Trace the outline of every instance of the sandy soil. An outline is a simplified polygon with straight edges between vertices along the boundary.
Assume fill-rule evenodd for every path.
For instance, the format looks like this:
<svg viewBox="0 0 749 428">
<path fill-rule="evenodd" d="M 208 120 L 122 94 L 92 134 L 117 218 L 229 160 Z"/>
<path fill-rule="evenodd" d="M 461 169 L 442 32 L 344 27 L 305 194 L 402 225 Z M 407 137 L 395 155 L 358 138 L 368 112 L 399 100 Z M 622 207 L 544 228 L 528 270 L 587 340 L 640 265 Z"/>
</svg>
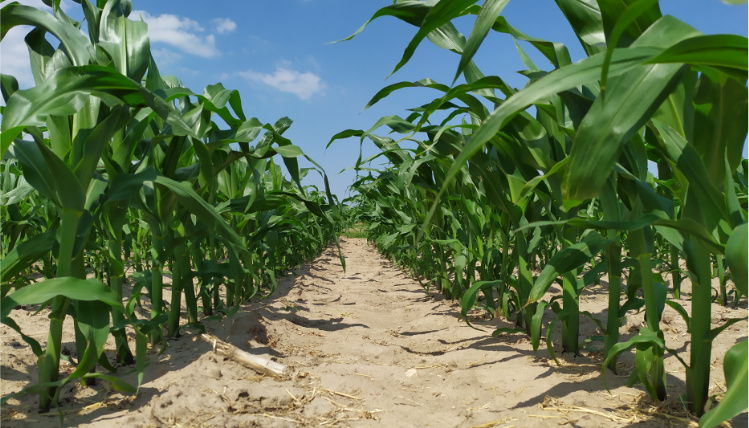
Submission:
<svg viewBox="0 0 749 428">
<path fill-rule="evenodd" d="M 476 330 L 457 320 L 458 305 L 433 292 L 427 293 L 413 280 L 377 254 L 363 239 L 343 239 L 341 245 L 348 264 L 344 274 L 335 250 L 329 248 L 318 259 L 280 281 L 276 295 L 243 307 L 233 318 L 206 323 L 207 331 L 242 349 L 288 365 L 297 373 L 294 378 L 280 379 L 260 375 L 241 364 L 214 354 L 209 344 L 198 339 L 197 331 L 186 330 L 181 338 L 170 342 L 165 354 L 150 353 L 143 386 L 136 397 L 114 393 L 104 382 L 95 386 L 67 385 L 62 394 L 63 425 L 107 427 L 119 425 L 138 427 L 178 426 L 275 427 L 313 426 L 450 427 L 454 426 L 543 427 L 569 424 L 576 427 L 657 426 L 687 426 L 692 424 L 674 398 L 659 406 L 649 400 L 640 386 L 626 387 L 626 375 L 606 374 L 610 392 L 606 392 L 600 370 L 601 353 L 585 349 L 581 356 L 561 355 L 557 366 L 543 347 L 535 354 L 525 335 L 489 335 L 497 327 L 511 327 L 502 320 L 486 320 L 478 310 L 472 323 L 486 331 Z M 2 395 L 11 393 L 36 380 L 34 355 L 14 331 L 2 325 Z M 59 413 L 38 414 L 36 396 L 21 396 L 10 400 L 2 407 L 2 426 L 58 426 Z M 714 343 L 713 395 L 725 389 L 721 357 L 730 346 L 748 336 L 746 321 L 731 326 Z M 667 306 L 662 325 L 669 346 L 688 358 L 688 338 L 683 320 Z M 11 315 L 27 333 L 44 343 L 47 326 L 46 311 L 33 316 L 32 310 L 15 310 Z M 582 308 L 601 318 L 605 317 L 606 289 L 594 286 L 583 295 Z M 684 393 L 684 368 L 670 355 L 666 360 L 670 397 Z M 713 305 L 714 322 L 747 315 L 746 301 L 737 310 Z M 643 313 L 630 316 L 620 332 L 625 336 L 636 334 L 643 321 Z M 596 335 L 594 323 L 584 320 L 581 330 L 582 339 Z M 632 372 L 632 353 L 622 356 L 619 373 Z M 74 351 L 72 327 L 67 324 L 65 346 Z M 733 426 L 747 426 L 746 412 L 732 421 Z M 62 369 L 72 371 L 72 366 L 65 362 Z"/>
</svg>

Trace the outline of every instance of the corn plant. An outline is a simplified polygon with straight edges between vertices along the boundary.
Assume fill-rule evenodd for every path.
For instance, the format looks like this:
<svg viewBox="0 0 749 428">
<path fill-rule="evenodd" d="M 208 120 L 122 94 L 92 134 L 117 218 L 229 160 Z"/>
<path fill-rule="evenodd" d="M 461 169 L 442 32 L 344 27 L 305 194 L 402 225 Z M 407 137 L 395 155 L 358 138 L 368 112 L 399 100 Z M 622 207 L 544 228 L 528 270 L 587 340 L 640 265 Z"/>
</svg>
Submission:
<svg viewBox="0 0 749 428">
<path fill-rule="evenodd" d="M 376 243 L 388 244 L 386 254 L 407 249 L 393 246 L 403 234 L 419 237 L 410 247 L 448 253 L 445 262 L 455 275 L 452 284 L 442 284 L 450 298 L 461 298 L 462 316 L 476 304 L 479 291 L 491 302 L 483 304 L 515 320 L 538 347 L 544 310 L 549 307 L 557 314 L 547 329 L 547 348 L 554 353 L 549 334 L 557 322 L 561 323 L 563 351 L 577 352 L 579 316 L 579 293 L 606 271 L 609 277 L 609 307 L 605 325 L 596 319 L 604 333 L 604 372 L 624 349 L 635 348 L 637 365 L 629 380 L 641 382 L 652 399 L 665 400 L 667 389 L 663 358 L 668 351 L 686 366 L 689 410 L 701 416 L 707 402 L 712 339 L 737 319 L 711 329 L 711 256 L 719 267 L 725 257 L 737 294 L 746 294 L 746 203 L 743 193 L 742 149 L 747 135 L 746 37 L 731 35 L 704 35 L 673 17 L 662 15 L 657 1 L 556 1 L 588 56 L 574 64 L 565 46 L 531 37 L 510 25 L 501 13 L 507 1 L 435 1 L 404 1 L 379 9 L 371 19 L 392 16 L 418 28 L 393 73 L 406 63 L 424 38 L 461 56 L 451 87 L 428 79 L 392 84 L 377 92 L 368 106 L 402 88 L 420 87 L 440 91 L 440 95 L 405 119 L 385 117 L 369 131 L 346 130 L 332 139 L 356 136 L 379 141 L 372 131 L 384 124 L 405 136 L 380 148 L 393 165 L 357 183 L 358 203 L 372 208 L 368 230 Z M 500 33 L 528 43 L 548 60 L 552 71 L 542 71 L 516 42 L 530 82 L 522 89 L 511 88 L 498 76 L 485 76 L 472 58 L 489 33 Z M 667 346 L 658 322 L 667 304 L 687 321 L 692 341 L 688 363 Z M 414 140 L 419 147 L 411 162 L 431 157 L 422 167 L 429 184 L 413 181 L 391 184 L 410 163 L 391 155 L 395 143 Z M 693 286 L 691 315 L 668 296 L 660 260 L 668 260 L 674 295 L 680 295 L 681 272 L 678 260 L 685 260 Z M 474 248 L 470 237 L 483 233 L 486 227 L 468 220 L 446 240 L 441 229 L 451 230 L 447 218 L 482 218 L 501 233 L 487 248 Z M 635 338 L 620 343 L 617 330 L 627 311 L 645 308 L 646 325 Z M 384 208 L 420 204 L 403 197 L 422 196 L 430 209 L 421 217 Z M 466 278 L 456 275 L 478 257 L 486 276 L 496 271 L 499 277 Z M 460 34 L 451 20 L 468 15 L 477 16 L 469 37 Z M 557 281 L 562 289 L 561 297 L 546 297 L 551 285 Z M 431 123 L 436 112 L 448 112 L 439 124 Z M 657 178 L 648 171 L 648 160 L 657 164 Z M 496 216 L 477 215 L 477 204 Z M 503 268 L 508 260 L 518 269 L 512 273 Z M 365 171 L 361 158 L 355 167 Z M 472 203 L 455 203 L 468 198 Z M 718 292 L 723 302 L 727 293 Z"/>
<path fill-rule="evenodd" d="M 161 76 L 151 54 L 146 23 L 127 18 L 133 6 L 129 0 L 80 1 L 88 28 L 86 33 L 53 2 L 54 14 L 15 3 L 5 4 L 0 12 L 0 37 L 19 24 L 33 27 L 26 38 L 36 86 L 22 91 L 13 77 L 2 75 L 2 93 L 5 100 L 0 138 L 3 197 L 2 322 L 18 331 L 38 357 L 39 383 L 21 391 L 39 394 L 41 411 L 57 405 L 61 386 L 80 379 L 84 383 L 103 378 L 120 391 L 137 392 L 138 387 L 96 371 L 97 365 L 114 372 L 103 347 L 110 333 L 115 337 L 117 361 L 135 365 L 141 383 L 149 336 L 153 345 L 163 342 L 164 328 L 170 337 L 179 334 L 183 295 L 186 305 L 188 322 L 199 327 L 198 297 L 202 298 L 205 316 L 220 305 L 218 286 L 227 287 L 226 306 L 236 309 L 265 286 L 274 291 L 276 277 L 302 261 L 298 255 L 311 256 L 336 238 L 336 206 L 329 192 L 306 195 L 297 161 L 302 151 L 281 135 L 291 122 L 284 118 L 273 126 L 245 116 L 238 92 L 211 84 L 199 95 L 182 86 L 175 77 Z M 17 305 L 51 305 L 49 336 L 45 350 L 10 318 Z M 64 378 L 59 374 L 63 322 L 69 313 L 73 317 L 78 357 L 76 369 Z M 231 192 L 221 187 L 221 176 L 241 170 L 242 179 Z M 171 302 L 163 302 L 163 273 L 171 273 Z M 150 319 L 143 319 L 136 310 L 147 297 L 151 308 Z M 281 156 L 292 181 L 287 180 L 271 158 Z M 27 276 L 40 262 L 44 279 L 35 282 Z M 128 264 L 134 265 L 136 272 L 130 279 L 124 275 Z M 303 243 L 294 236 L 301 233 L 316 239 Z M 61 43 L 57 49 L 46 40 L 48 33 Z M 125 331 L 135 332 L 135 353 Z M 229 126 L 224 130 L 213 120 L 214 115 Z M 124 300 L 124 288 L 132 284 L 129 300 Z M 201 278 L 196 291 L 192 278 Z M 255 147 L 249 145 L 263 134 Z M 228 260 L 225 270 L 219 260 Z M 97 272 L 87 271 L 86 262 Z"/>
</svg>

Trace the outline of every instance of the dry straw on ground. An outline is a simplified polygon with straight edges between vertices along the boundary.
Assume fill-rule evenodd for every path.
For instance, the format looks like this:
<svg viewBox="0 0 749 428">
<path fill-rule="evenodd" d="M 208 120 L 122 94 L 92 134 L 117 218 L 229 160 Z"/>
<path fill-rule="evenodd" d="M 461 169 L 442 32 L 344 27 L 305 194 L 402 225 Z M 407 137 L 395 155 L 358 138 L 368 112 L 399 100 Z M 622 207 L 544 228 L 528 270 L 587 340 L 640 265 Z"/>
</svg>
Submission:
<svg viewBox="0 0 749 428">
<path fill-rule="evenodd" d="M 534 355 L 527 340 L 518 335 L 489 336 L 492 329 L 509 326 L 502 321 L 487 319 L 472 321 L 486 331 L 476 330 L 457 320 L 458 306 L 435 293 L 426 293 L 418 284 L 381 257 L 362 239 L 343 239 L 342 249 L 348 261 L 345 274 L 333 248 L 280 282 L 274 298 L 258 300 L 241 309 L 233 318 L 205 323 L 207 331 L 225 344 L 290 368 L 296 376 L 272 376 L 259 373 L 243 364 L 213 352 L 213 344 L 199 339 L 200 331 L 185 330 L 180 339 L 171 341 L 165 354 L 151 353 L 140 394 L 135 398 L 114 393 L 103 383 L 89 389 L 76 384 L 65 388 L 62 406 L 66 426 L 127 426 L 392 427 L 546 427 L 560 424 L 581 427 L 622 427 L 636 423 L 642 427 L 691 426 L 695 423 L 675 398 L 660 404 L 651 403 L 641 388 L 624 386 L 633 358 L 624 356 L 619 364 L 620 375 L 607 374 L 610 393 L 606 392 L 600 373 L 600 353 L 585 350 L 581 356 L 558 355 L 558 366 L 543 349 Z M 2 325 L 2 393 L 17 391 L 35 378 L 35 358 L 13 331 Z M 23 396 L 8 401 L 2 408 L 2 427 L 43 426 L 57 424 L 58 414 L 38 415 L 35 396 Z M 714 344 L 714 392 L 721 392 L 723 351 L 738 340 L 746 337 L 747 325 L 745 321 L 729 328 Z M 28 333 L 44 340 L 46 314 L 19 310 L 12 315 Z M 684 368 L 672 357 L 666 357 L 670 396 L 677 397 L 684 388 Z M 584 300 L 582 309 L 600 315 L 607 305 L 603 293 L 592 293 Z M 642 314 L 636 314 L 620 330 L 625 334 L 642 322 Z M 685 336 L 675 334 L 676 339 L 667 338 L 674 349 L 686 349 Z M 586 338 L 597 334 L 593 323 L 584 321 L 581 333 Z M 66 325 L 65 346 L 73 349 L 72 325 Z M 716 317 L 729 316 L 731 311 L 744 311 L 715 307 Z M 679 316 L 670 317 L 674 330 L 685 329 Z M 746 412 L 735 420 L 735 426 L 746 426 Z"/>
</svg>

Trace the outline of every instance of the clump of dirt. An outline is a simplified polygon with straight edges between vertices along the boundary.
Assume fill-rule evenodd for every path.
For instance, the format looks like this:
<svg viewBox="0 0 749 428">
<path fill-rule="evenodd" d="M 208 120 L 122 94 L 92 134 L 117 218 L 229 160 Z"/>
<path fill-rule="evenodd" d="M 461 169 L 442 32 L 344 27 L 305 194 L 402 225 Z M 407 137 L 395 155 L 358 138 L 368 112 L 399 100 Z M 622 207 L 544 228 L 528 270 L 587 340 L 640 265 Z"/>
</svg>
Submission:
<svg viewBox="0 0 749 428">
<path fill-rule="evenodd" d="M 244 306 L 230 319 L 204 322 L 208 332 L 241 349 L 291 367 L 294 375 L 280 378 L 261 375 L 242 364 L 214 353 L 210 344 L 199 339 L 199 332 L 188 329 L 161 354 L 153 350 L 138 396 L 121 395 L 103 381 L 93 386 L 68 385 L 62 393 L 61 407 L 65 426 L 225 426 L 229 427 L 360 426 L 504 426 L 545 427 L 555 423 L 586 427 L 687 425 L 695 422 L 672 401 L 665 404 L 650 403 L 642 388 L 625 386 L 634 361 L 629 353 L 620 358 L 618 375 L 607 373 L 607 392 L 600 373 L 601 353 L 591 345 L 578 357 L 557 353 L 558 366 L 544 348 L 534 353 L 528 339 L 518 334 L 489 335 L 494 329 L 513 326 L 475 311 L 471 324 L 478 330 L 458 321 L 459 306 L 432 292 L 426 293 L 417 282 L 379 256 L 364 239 L 341 239 L 348 270 L 344 273 L 334 248 L 279 282 L 276 294 Z M 14 330 L 2 325 L 2 394 L 8 394 L 36 381 L 36 358 Z M 2 410 L 2 426 L 49 426 L 59 423 L 59 413 L 38 414 L 36 396 L 19 396 L 6 402 Z M 744 320 L 728 328 L 713 344 L 714 365 L 711 394 L 723 391 L 722 356 L 737 341 L 747 339 L 747 324 Z M 689 345 L 685 322 L 667 306 L 662 325 L 670 348 L 686 353 Z M 25 332 L 44 344 L 48 323 L 44 310 L 37 315 L 30 309 L 15 309 L 11 315 Z M 605 286 L 585 289 L 580 308 L 604 320 L 608 302 Z M 670 355 L 666 359 L 670 397 L 685 393 L 684 367 Z M 713 315 L 716 321 L 747 315 L 746 306 L 737 309 L 713 306 Z M 630 315 L 620 334 L 635 335 L 644 321 L 642 313 Z M 581 340 L 597 335 L 595 322 L 581 320 Z M 64 342 L 67 350 L 75 351 L 72 326 L 67 324 Z M 135 384 L 135 375 L 122 366 L 119 373 Z M 732 421 L 737 426 L 747 426 L 746 412 Z M 62 370 L 73 371 L 73 366 L 65 362 Z M 551 335 L 558 344 L 558 332 Z"/>
</svg>

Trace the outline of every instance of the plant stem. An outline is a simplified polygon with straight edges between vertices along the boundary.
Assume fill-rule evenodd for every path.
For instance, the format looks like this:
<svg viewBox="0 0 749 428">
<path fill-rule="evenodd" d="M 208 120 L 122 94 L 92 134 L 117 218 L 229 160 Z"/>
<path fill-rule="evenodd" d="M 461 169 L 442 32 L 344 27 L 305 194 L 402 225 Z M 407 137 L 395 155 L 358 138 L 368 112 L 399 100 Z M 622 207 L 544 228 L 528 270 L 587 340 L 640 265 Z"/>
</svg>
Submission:
<svg viewBox="0 0 749 428">
<path fill-rule="evenodd" d="M 687 394 L 690 410 L 698 416 L 702 415 L 707 401 L 710 373 L 712 339 L 710 338 L 711 322 L 711 289 L 710 260 L 709 253 L 701 243 L 695 239 L 690 242 L 691 254 L 687 254 L 689 269 L 692 273 L 692 310 L 690 326 L 691 337 L 690 356 L 690 365 L 686 372 Z"/>
<path fill-rule="evenodd" d="M 577 355 L 579 351 L 579 343 L 578 339 L 579 333 L 579 297 L 576 278 L 577 270 L 566 272 L 563 276 L 563 308 L 567 315 L 563 320 L 561 325 L 562 331 L 562 336 L 563 352 L 570 352 Z"/>
<path fill-rule="evenodd" d="M 679 265 L 679 252 L 677 248 L 672 245 L 670 249 L 670 261 L 672 280 L 674 298 L 678 299 L 680 298 L 681 282 L 681 273 Z"/>
<path fill-rule="evenodd" d="M 63 296 L 55 296 L 52 301 L 52 311 L 49 316 L 50 322 L 47 345 L 44 355 L 39 358 L 38 365 L 39 383 L 45 383 L 56 382 L 59 378 L 59 369 L 63 323 L 71 300 Z M 57 263 L 58 268 L 57 277 L 68 277 L 72 275 L 73 269 L 73 252 L 78 225 L 80 218 L 80 211 L 63 207 L 60 228 L 60 244 Z M 49 387 L 40 394 L 40 410 L 44 412 L 49 411 L 51 405 L 58 405 L 52 400 L 57 394 L 58 386 Z"/>
<path fill-rule="evenodd" d="M 653 246 L 648 244 L 645 239 L 649 239 L 652 245 L 652 235 L 646 235 L 645 227 L 631 233 L 630 238 L 631 249 L 637 260 L 639 273 L 642 283 L 642 288 L 646 311 L 645 318 L 647 328 L 654 332 L 662 339 L 663 335 L 659 328 L 660 314 L 663 309 L 657 298 L 651 263 L 651 253 L 647 250 Z M 663 349 L 653 343 L 652 358 L 649 373 L 653 390 L 651 394 L 653 399 L 661 401 L 666 399 L 666 382 L 664 365 L 663 361 L 664 353 Z M 648 352 L 639 348 L 637 352 Z M 644 384 L 648 379 L 640 379 Z"/>
<path fill-rule="evenodd" d="M 619 329 L 621 321 L 619 313 L 620 307 L 621 285 L 621 246 L 617 243 L 611 243 L 606 251 L 607 263 L 609 279 L 609 295 L 606 332 L 604 342 L 604 359 L 608 358 L 611 348 L 619 341 Z M 617 374 L 616 365 L 616 355 L 609 366 L 614 373 Z"/>
</svg>

